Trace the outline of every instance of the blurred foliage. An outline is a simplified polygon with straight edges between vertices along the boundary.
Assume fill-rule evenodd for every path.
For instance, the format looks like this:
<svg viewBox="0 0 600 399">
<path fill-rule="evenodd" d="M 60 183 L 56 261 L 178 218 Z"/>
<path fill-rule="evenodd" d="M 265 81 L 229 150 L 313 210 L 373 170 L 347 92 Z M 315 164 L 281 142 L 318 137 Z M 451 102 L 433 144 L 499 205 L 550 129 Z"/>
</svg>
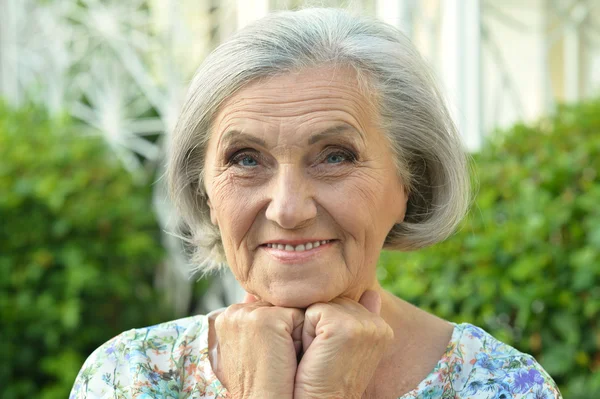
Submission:
<svg viewBox="0 0 600 399">
<path fill-rule="evenodd" d="M 572 106 L 561 106 L 554 116 L 545 119 L 533 126 L 517 125 L 505 132 L 499 132 L 474 158 L 474 184 L 479 186 L 476 202 L 457 234 L 436 246 L 412 253 L 382 253 L 378 274 L 384 286 L 398 296 L 451 321 L 472 323 L 485 329 L 501 340 L 535 356 L 558 383 L 565 398 L 578 399 L 600 398 L 600 100 Z"/>
<path fill-rule="evenodd" d="M 0 390 L 4 399 L 21 398 L 61 399 L 67 397 L 78 371 L 89 354 L 102 343 L 124 330 L 153 324 L 173 317 L 161 305 L 161 299 L 153 288 L 154 270 L 163 258 L 158 225 L 155 220 L 151 203 L 151 187 L 135 185 L 130 176 L 111 155 L 100 137 L 83 136 L 68 120 L 50 120 L 41 109 L 31 108 L 16 111 L 0 105 L 0 354 Z"/>
</svg>

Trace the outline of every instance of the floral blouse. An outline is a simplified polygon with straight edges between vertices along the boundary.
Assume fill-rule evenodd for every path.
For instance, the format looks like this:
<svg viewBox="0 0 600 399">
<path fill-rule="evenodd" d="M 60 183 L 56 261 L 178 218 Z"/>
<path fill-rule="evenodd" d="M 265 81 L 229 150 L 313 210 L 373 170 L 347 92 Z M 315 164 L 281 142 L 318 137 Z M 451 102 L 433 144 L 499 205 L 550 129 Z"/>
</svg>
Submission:
<svg viewBox="0 0 600 399">
<path fill-rule="evenodd" d="M 214 373 L 208 358 L 208 318 L 204 316 L 194 316 L 146 328 L 130 330 L 115 337 L 94 351 L 84 364 L 76 380 L 70 395 L 70 399 L 91 398 L 165 398 L 208 399 L 231 398 Z M 455 324 L 452 337 L 444 354 L 430 374 L 413 390 L 398 399 L 420 398 L 424 399 L 443 398 L 498 399 L 535 399 L 562 398 L 553 380 L 532 357 L 500 342 L 478 327 L 466 324 Z"/>
</svg>

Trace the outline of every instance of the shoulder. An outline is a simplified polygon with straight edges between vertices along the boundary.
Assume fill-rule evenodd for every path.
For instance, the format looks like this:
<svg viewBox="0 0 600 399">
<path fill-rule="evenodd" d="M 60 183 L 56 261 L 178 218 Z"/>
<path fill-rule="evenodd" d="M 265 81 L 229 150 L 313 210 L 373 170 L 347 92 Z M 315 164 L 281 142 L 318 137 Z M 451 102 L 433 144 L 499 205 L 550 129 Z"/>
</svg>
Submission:
<svg viewBox="0 0 600 399">
<path fill-rule="evenodd" d="M 481 328 L 466 323 L 456 325 L 452 340 L 445 354 L 449 376 L 448 380 L 458 397 L 473 398 L 526 399 L 531 398 L 541 399 L 562 398 L 555 383 L 549 375 L 531 355 L 525 354 L 506 344 L 500 342 Z"/>
<path fill-rule="evenodd" d="M 130 330 L 120 334 L 107 342 L 94 351 L 85 362 L 77 377 L 70 395 L 70 399 L 89 398 L 169 397 L 178 397 L 179 393 L 191 387 L 207 389 L 214 379 L 208 358 L 208 319 L 204 316 L 194 316 L 168 322 L 149 327 Z M 197 387 L 199 379 L 205 387 Z M 214 396 L 199 396 L 209 398 L 218 397 Z"/>
</svg>

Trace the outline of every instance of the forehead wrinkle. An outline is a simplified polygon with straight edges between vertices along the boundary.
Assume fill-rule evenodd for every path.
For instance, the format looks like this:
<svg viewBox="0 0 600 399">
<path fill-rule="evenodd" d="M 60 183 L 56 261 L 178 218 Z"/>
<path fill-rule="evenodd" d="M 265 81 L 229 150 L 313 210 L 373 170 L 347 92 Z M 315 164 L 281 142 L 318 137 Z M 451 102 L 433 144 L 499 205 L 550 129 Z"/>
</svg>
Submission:
<svg viewBox="0 0 600 399">
<path fill-rule="evenodd" d="M 366 134 L 373 118 L 378 119 L 373 113 L 372 105 L 364 93 L 357 91 L 348 79 L 340 79 L 337 73 L 331 78 L 318 78 L 316 83 L 314 79 L 305 82 L 301 79 L 297 79 L 291 84 L 269 85 L 269 81 L 256 82 L 256 86 L 252 84 L 230 98 L 228 103 L 222 110 L 220 124 L 234 125 L 241 128 L 236 130 L 244 131 L 248 129 L 253 133 L 270 136 L 270 125 L 279 126 L 280 131 L 283 124 L 289 124 L 283 119 L 291 117 L 305 119 L 296 124 L 294 120 L 288 123 L 297 131 L 301 130 L 303 125 L 321 119 L 325 122 L 337 123 L 336 119 L 350 126 L 358 132 L 363 145 L 366 145 Z M 296 89 L 298 82 L 305 83 L 310 87 Z M 313 108 L 316 99 L 321 109 Z M 256 122 L 257 126 L 245 124 L 248 121 Z M 305 103 L 310 103 L 309 109 L 302 109 Z M 242 121 L 239 125 L 235 123 L 238 119 Z M 295 89 L 291 94 L 289 88 Z M 339 115 L 329 115 L 333 112 Z M 218 129 L 222 132 L 227 129 Z"/>
<path fill-rule="evenodd" d="M 226 127 L 222 129 L 217 129 L 219 133 L 218 135 L 217 133 L 218 139 L 217 137 L 216 149 L 218 150 L 223 144 L 225 138 L 226 140 L 227 132 L 233 131 L 237 130 L 238 132 L 243 133 L 245 129 L 242 128 L 238 130 L 234 128 L 230 129 L 229 130 L 229 126 L 231 126 L 231 124 L 226 124 Z M 224 132 L 226 133 L 221 133 Z"/>
<path fill-rule="evenodd" d="M 360 137 L 364 144 L 365 139 L 360 131 L 349 125 L 345 123 L 342 123 L 326 129 L 309 137 L 307 144 L 311 145 L 322 139 L 330 137 L 337 137 L 341 136 L 346 137 L 351 137 L 352 141 L 356 136 Z M 353 132 L 350 136 L 345 132 Z"/>
<path fill-rule="evenodd" d="M 305 131 L 313 134 L 308 139 L 308 145 L 313 144 L 318 140 L 317 136 L 342 136 L 350 138 L 354 141 L 354 136 L 358 138 L 364 144 L 366 140 L 365 128 L 359 118 L 355 117 L 352 113 L 344 110 L 336 110 L 332 116 L 331 111 L 323 110 L 312 110 L 308 112 L 303 112 L 304 120 L 293 127 L 296 134 Z M 277 122 L 268 121 L 261 117 L 266 115 L 260 115 L 257 117 L 242 117 L 239 115 L 230 115 L 224 120 L 227 120 L 225 127 L 218 130 L 225 133 L 221 134 L 218 140 L 218 146 L 223 145 L 232 140 L 231 135 L 235 132 L 243 135 L 248 139 L 266 147 L 266 140 L 256 137 L 255 139 L 251 136 L 259 136 L 255 132 L 262 134 L 273 135 L 268 133 L 269 125 L 278 126 L 277 131 L 278 137 L 281 132 L 282 117 L 276 117 Z M 318 129 L 311 126 L 319 124 L 330 125 Z M 253 123 L 249 127 L 247 121 L 257 122 L 255 127 Z M 235 122 L 239 119 L 243 123 L 236 124 Z M 344 134 L 344 131 L 349 131 L 353 134 Z M 273 117 L 268 116 L 270 120 Z"/>
<path fill-rule="evenodd" d="M 262 86 L 258 92 L 258 88 L 253 85 L 247 87 L 236 95 L 228 102 L 227 106 L 234 106 L 244 102 L 246 100 L 252 103 L 262 102 L 265 104 L 283 104 L 287 103 L 293 105 L 307 101 L 311 101 L 316 99 L 323 100 L 330 100 L 339 101 L 340 99 L 359 103 L 364 101 L 371 102 L 364 94 L 359 92 L 348 80 L 332 82 L 324 85 L 315 85 L 313 80 L 305 83 L 311 86 L 299 88 L 293 87 L 293 99 L 289 99 L 291 86 L 283 85 L 274 87 Z M 280 101 L 282 96 L 286 101 Z"/>
<path fill-rule="evenodd" d="M 238 119 L 249 120 L 254 120 L 263 126 L 266 122 L 257 118 L 247 117 L 245 118 L 237 117 L 230 113 L 228 113 L 221 118 L 218 122 L 219 128 L 215 129 L 218 136 L 216 147 L 218 149 L 234 139 L 231 135 L 235 133 L 243 134 L 245 139 L 256 142 L 258 145 L 266 146 L 266 141 L 253 135 L 254 134 L 245 133 L 246 129 L 243 125 L 238 128 L 234 120 Z M 224 127 L 219 127 L 224 124 Z"/>
<path fill-rule="evenodd" d="M 232 129 L 223 134 L 220 141 L 226 144 L 239 138 L 255 143 L 261 146 L 266 147 L 266 142 L 263 140 L 251 134 L 244 133 L 244 132 L 236 129 Z"/>
<path fill-rule="evenodd" d="M 348 108 L 358 112 L 364 112 L 362 107 L 356 105 L 356 103 L 347 99 L 323 99 L 321 96 L 316 98 L 296 101 L 283 100 L 261 103 L 249 100 L 246 104 L 240 106 L 241 109 L 227 110 L 229 118 L 242 118 L 241 113 L 244 119 L 255 119 L 250 115 L 255 114 L 270 117 L 295 117 L 316 112 L 338 112 L 336 111 L 347 112 L 343 108 Z M 318 105 L 322 108 L 318 109 L 314 109 L 316 104 L 314 100 L 319 100 Z M 309 107 L 304 107 L 304 104 L 309 104 Z"/>
</svg>

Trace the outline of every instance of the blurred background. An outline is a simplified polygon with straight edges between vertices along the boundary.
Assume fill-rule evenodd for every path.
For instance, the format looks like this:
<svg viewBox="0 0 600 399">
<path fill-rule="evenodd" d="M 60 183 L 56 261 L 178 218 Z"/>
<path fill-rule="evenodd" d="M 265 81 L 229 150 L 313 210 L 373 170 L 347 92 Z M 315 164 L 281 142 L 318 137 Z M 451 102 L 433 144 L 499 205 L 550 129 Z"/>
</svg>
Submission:
<svg viewBox="0 0 600 399">
<path fill-rule="evenodd" d="M 473 179 L 477 196 L 473 208 L 457 233 L 445 242 L 415 253 L 382 253 L 378 273 L 382 284 L 393 293 L 450 321 L 475 323 L 520 350 L 533 354 L 556 380 L 566 398 L 600 398 L 600 41 L 600 1 L 593 0 L 382 0 L 309 2 L 292 0 L 0 0 L 0 398 L 66 398 L 84 359 L 103 342 L 125 330 L 212 310 L 239 300 L 240 290 L 229 273 L 200 280 L 192 276 L 180 242 L 168 233 L 177 223 L 166 196 L 163 175 L 165 138 L 174 125 L 189 79 L 207 54 L 238 29 L 271 11 L 316 5 L 348 8 L 357 13 L 378 17 L 406 33 L 430 63 L 443 86 L 466 145 L 473 156 Z"/>
</svg>

